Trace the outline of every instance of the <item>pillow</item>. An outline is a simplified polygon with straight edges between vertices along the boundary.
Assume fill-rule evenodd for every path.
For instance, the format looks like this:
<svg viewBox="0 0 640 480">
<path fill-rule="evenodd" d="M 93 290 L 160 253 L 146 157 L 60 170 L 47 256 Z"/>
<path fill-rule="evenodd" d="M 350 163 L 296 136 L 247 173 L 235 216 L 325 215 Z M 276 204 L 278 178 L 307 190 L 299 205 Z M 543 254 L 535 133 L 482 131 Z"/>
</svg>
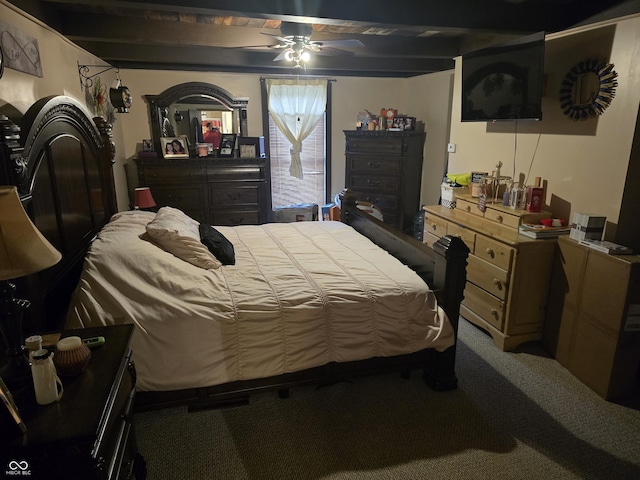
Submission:
<svg viewBox="0 0 640 480">
<path fill-rule="evenodd" d="M 200 224 L 199 226 L 200 240 L 217 259 L 224 265 L 235 265 L 235 253 L 233 244 L 221 233 L 210 225 Z"/>
<path fill-rule="evenodd" d="M 221 262 L 201 243 L 198 228 L 199 223 L 179 210 L 171 207 L 162 207 L 151 222 L 146 225 L 146 231 L 152 241 L 164 250 L 185 261 L 198 267 L 206 269 L 216 269 L 221 266 Z"/>
</svg>

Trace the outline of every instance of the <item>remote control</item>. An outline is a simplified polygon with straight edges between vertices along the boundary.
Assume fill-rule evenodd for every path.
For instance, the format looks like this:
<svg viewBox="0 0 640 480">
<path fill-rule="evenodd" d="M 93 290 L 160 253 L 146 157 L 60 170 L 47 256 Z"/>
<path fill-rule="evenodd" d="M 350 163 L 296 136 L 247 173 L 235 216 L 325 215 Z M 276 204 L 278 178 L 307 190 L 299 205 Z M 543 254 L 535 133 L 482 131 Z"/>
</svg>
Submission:
<svg viewBox="0 0 640 480">
<path fill-rule="evenodd" d="M 92 337 L 83 339 L 82 342 L 90 348 L 95 348 L 101 346 L 105 343 L 105 339 L 102 335 L 97 337 Z"/>
</svg>

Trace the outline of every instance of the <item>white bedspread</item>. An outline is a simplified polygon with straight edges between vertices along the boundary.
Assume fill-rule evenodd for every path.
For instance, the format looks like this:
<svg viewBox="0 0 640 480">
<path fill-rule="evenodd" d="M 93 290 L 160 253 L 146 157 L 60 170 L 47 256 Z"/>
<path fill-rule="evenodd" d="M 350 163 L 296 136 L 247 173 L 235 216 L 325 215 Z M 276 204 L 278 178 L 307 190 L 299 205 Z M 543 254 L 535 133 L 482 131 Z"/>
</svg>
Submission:
<svg viewBox="0 0 640 480">
<path fill-rule="evenodd" d="M 116 215 L 94 241 L 85 260 L 84 270 L 69 311 L 66 328 L 75 328 L 133 322 L 136 326 L 132 341 L 133 356 L 138 374 L 137 388 L 142 391 L 161 391 L 215 385 L 231 381 L 266 377 L 337 362 L 408 353 L 431 347 L 442 351 L 454 343 L 453 330 L 445 314 L 436 304 L 435 297 L 415 273 L 347 225 L 333 221 L 288 223 L 216 228 L 234 244 L 237 264 L 208 271 L 186 263 L 140 237 L 153 214 L 146 212 L 124 212 Z"/>
</svg>

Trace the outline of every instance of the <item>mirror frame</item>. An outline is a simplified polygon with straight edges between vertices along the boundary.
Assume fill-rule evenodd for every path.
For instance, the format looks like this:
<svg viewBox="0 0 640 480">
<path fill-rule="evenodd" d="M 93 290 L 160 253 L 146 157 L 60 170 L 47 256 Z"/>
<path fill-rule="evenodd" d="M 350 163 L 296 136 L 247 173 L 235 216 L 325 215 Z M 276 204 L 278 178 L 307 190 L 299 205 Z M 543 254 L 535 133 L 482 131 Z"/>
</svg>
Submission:
<svg viewBox="0 0 640 480">
<path fill-rule="evenodd" d="M 174 103 L 188 97 L 200 95 L 208 97 L 216 100 L 233 112 L 234 124 L 239 125 L 240 131 L 236 132 L 240 136 L 247 136 L 247 106 L 249 99 L 248 97 L 237 97 L 222 88 L 209 83 L 199 82 L 187 82 L 169 88 L 157 95 L 146 95 L 144 96 L 148 104 L 151 122 L 151 132 L 156 151 L 162 151 L 160 148 L 160 142 L 162 127 L 162 109 L 167 108 Z"/>
</svg>

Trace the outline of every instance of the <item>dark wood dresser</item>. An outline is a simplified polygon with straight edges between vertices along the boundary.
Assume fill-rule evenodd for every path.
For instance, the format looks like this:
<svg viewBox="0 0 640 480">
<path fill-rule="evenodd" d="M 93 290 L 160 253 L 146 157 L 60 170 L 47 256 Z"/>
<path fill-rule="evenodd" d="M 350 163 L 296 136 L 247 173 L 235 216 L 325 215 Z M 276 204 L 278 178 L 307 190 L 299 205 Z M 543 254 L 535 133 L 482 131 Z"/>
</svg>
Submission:
<svg viewBox="0 0 640 480">
<path fill-rule="evenodd" d="M 214 225 L 262 224 L 268 222 L 272 216 L 270 168 L 269 158 L 221 158 L 159 159 L 137 158 L 136 162 L 139 186 L 149 186 L 158 207 L 170 206 L 180 209 L 199 222 Z"/>
<path fill-rule="evenodd" d="M 345 131 L 346 141 L 345 151 L 346 159 L 345 186 L 355 192 L 357 200 L 370 202 L 382 210 L 385 222 L 411 234 L 415 215 L 420 211 L 420 195 L 424 144 L 426 132 L 402 131 L 396 132 L 355 130 L 357 131 Z"/>
<path fill-rule="evenodd" d="M 61 377 L 64 388 L 62 399 L 47 405 L 37 405 L 32 384 L 13 390 L 13 395 L 27 429 L 23 436 L 3 405 L 0 414 L 0 472 L 10 476 L 44 479 L 48 478 L 91 479 L 145 479 L 146 469 L 143 458 L 138 454 L 133 424 L 132 411 L 135 395 L 136 374 L 129 345 L 134 325 L 120 325 L 62 332 L 62 338 L 73 335 L 83 338 L 105 336 L 105 345 L 94 348 L 87 370 L 79 375 L 72 377 Z"/>
</svg>

